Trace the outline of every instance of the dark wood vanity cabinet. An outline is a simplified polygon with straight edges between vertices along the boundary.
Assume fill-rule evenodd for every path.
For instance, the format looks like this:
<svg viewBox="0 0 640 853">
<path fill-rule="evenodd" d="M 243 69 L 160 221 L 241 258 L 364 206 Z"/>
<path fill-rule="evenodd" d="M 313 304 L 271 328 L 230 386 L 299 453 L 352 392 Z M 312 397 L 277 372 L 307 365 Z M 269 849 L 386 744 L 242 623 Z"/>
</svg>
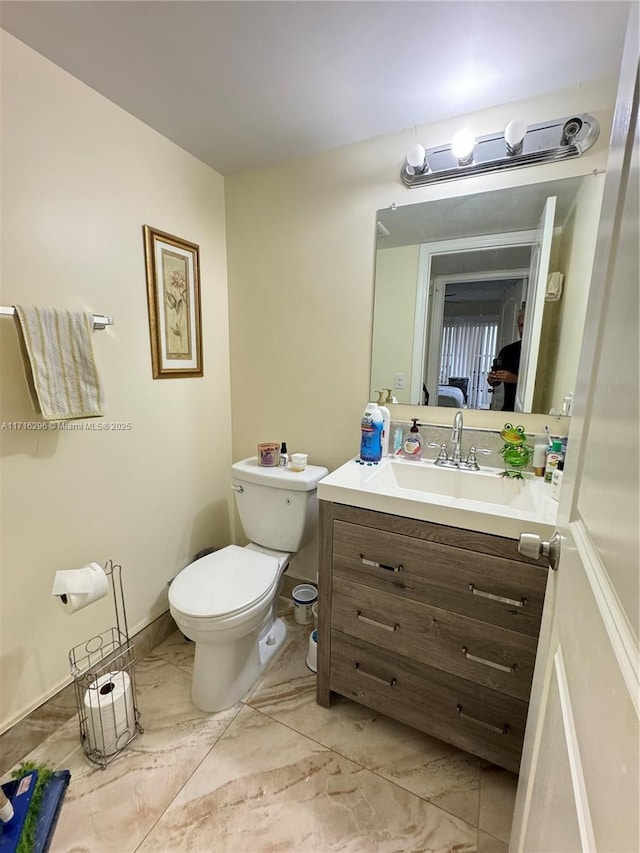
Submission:
<svg viewBox="0 0 640 853">
<path fill-rule="evenodd" d="M 515 540 L 328 502 L 320 500 L 319 624 L 317 702 L 328 708 L 334 691 L 517 773 L 519 765 L 547 578 L 547 564 L 519 556 Z"/>
</svg>

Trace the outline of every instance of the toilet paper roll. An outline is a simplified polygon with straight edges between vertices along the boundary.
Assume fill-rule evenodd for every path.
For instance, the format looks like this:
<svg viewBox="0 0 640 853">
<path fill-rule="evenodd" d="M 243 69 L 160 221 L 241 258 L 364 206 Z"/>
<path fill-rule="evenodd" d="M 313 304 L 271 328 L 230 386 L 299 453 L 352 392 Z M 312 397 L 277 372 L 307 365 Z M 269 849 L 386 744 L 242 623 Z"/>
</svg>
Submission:
<svg viewBox="0 0 640 853">
<path fill-rule="evenodd" d="M 109 587 L 108 578 L 103 569 L 99 564 L 92 562 L 80 569 L 56 571 L 52 591 L 52 596 L 57 597 L 63 610 L 70 615 L 107 595 Z"/>
<path fill-rule="evenodd" d="M 119 749 L 125 746 L 134 733 L 135 727 L 135 715 L 132 686 L 128 673 L 124 671 L 113 671 L 100 676 L 85 692 L 84 704 L 87 726 L 87 736 L 90 747 L 104 755 L 112 755 Z"/>
</svg>

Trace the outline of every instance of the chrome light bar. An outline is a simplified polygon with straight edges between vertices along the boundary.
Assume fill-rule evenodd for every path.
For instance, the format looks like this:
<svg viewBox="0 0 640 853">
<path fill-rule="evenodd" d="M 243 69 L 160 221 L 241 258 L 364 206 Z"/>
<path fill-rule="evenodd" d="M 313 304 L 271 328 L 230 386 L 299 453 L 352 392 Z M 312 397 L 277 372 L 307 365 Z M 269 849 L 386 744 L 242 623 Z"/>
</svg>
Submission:
<svg viewBox="0 0 640 853">
<path fill-rule="evenodd" d="M 599 134 L 599 125 L 596 119 L 588 114 L 580 114 L 538 124 L 527 126 L 521 141 L 516 145 L 506 140 L 504 132 L 482 136 L 475 140 L 469 162 L 461 162 L 455 155 L 450 144 L 424 150 L 423 162 L 412 166 L 406 159 L 401 170 L 401 180 L 407 187 L 412 188 L 474 175 L 570 159 L 580 156 L 594 144 Z M 422 146 L 415 146 L 410 159 L 415 163 L 415 149 Z"/>
</svg>

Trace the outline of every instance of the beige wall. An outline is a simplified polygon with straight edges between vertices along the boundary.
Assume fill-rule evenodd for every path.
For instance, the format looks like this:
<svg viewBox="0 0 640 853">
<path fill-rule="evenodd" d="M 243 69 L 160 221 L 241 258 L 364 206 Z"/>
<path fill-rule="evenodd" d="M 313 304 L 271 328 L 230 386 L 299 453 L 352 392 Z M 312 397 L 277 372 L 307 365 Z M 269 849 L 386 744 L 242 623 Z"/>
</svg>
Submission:
<svg viewBox="0 0 640 853">
<path fill-rule="evenodd" d="M 1 431 L 1 634 L 0 731 L 69 680 L 68 649 L 114 624 L 108 599 L 68 618 L 50 596 L 54 572 L 112 558 L 122 564 L 130 630 L 136 630 L 167 609 L 166 583 L 203 545 L 224 545 L 230 541 L 228 465 L 231 457 L 228 321 L 223 178 L 10 36 L 2 35 L 2 280 L 0 304 L 25 303 L 112 314 L 116 325 L 93 335 L 95 353 L 107 400 L 105 421 L 132 423 L 129 432 L 65 432 Z M 144 222 L 200 244 L 205 378 L 152 380 L 142 230 Z M 12 319 L 0 318 L 1 421 L 35 421 L 27 394 Z"/>
<path fill-rule="evenodd" d="M 290 450 L 307 450 L 311 461 L 334 468 L 359 451 L 359 418 L 369 395 L 376 210 L 394 203 L 405 204 L 588 173 L 605 168 L 615 85 L 614 79 L 547 97 L 485 111 L 470 117 L 382 137 L 282 166 L 230 176 L 225 183 L 227 220 L 232 380 L 233 458 L 252 454 L 258 441 L 287 439 Z M 416 137 L 428 146 L 445 143 L 465 123 L 478 135 L 497 131 L 516 114 L 525 116 L 529 124 L 573 113 L 590 112 L 601 121 L 601 137 L 588 153 L 577 160 L 457 181 L 413 191 L 400 184 L 399 172 L 405 153 Z M 468 412 L 466 421 L 482 425 L 500 424 L 502 413 Z M 450 410 L 428 409 L 428 420 L 450 422 Z M 529 430 L 541 429 L 549 416 L 527 416 L 525 425 Z M 405 407 L 392 407 L 392 416 L 403 417 L 411 411 Z"/>
</svg>

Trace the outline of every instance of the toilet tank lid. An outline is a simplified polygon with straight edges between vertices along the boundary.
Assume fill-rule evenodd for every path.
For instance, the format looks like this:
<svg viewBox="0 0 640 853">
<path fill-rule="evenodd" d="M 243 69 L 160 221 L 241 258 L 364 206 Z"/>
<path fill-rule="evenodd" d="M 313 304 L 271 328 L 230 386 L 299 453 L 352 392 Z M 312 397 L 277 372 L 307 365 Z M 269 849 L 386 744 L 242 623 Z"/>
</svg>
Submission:
<svg viewBox="0 0 640 853">
<path fill-rule="evenodd" d="M 304 471 L 299 472 L 286 468 L 260 466 L 257 457 L 251 457 L 235 463 L 232 466 L 232 478 L 271 487 L 297 491 L 311 491 L 316 489 L 319 481 L 330 473 L 326 467 L 308 465 Z"/>
</svg>

